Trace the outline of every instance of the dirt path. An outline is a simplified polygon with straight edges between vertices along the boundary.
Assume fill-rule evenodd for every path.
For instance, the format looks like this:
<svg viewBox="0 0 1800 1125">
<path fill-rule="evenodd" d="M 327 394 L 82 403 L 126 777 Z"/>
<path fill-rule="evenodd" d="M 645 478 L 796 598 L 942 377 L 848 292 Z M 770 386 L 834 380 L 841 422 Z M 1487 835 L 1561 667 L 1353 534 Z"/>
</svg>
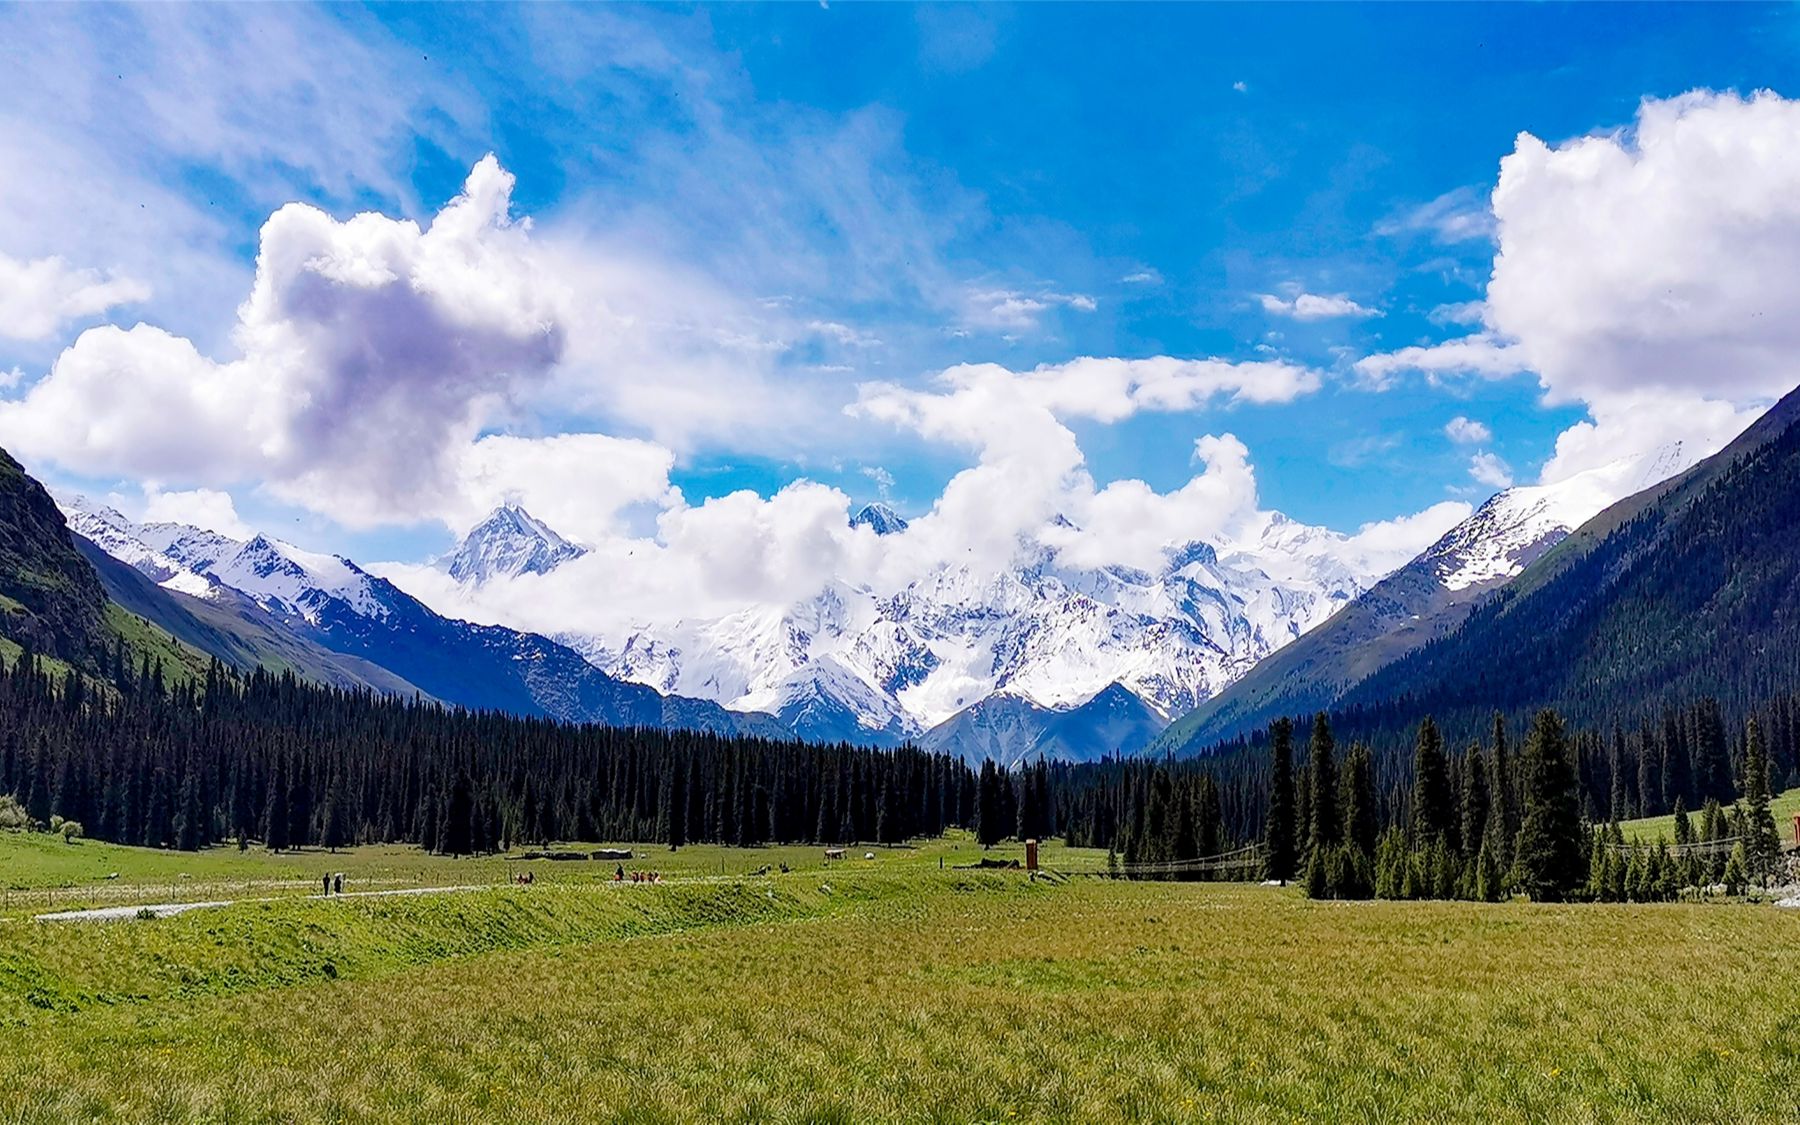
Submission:
<svg viewBox="0 0 1800 1125">
<path fill-rule="evenodd" d="M 107 921 L 136 919 L 146 912 L 154 918 L 170 917 L 193 910 L 225 907 L 247 903 L 261 903 L 285 901 L 298 897 L 314 900 L 324 900 L 327 896 L 315 894 L 303 896 L 276 896 L 229 900 L 142 905 L 135 904 L 101 908 L 46 913 L 33 916 L 35 921 L 46 922 Z M 353 898 L 409 896 L 477 891 L 504 884 L 405 888 L 369 891 L 353 891 L 328 897 L 333 898 Z"/>
</svg>

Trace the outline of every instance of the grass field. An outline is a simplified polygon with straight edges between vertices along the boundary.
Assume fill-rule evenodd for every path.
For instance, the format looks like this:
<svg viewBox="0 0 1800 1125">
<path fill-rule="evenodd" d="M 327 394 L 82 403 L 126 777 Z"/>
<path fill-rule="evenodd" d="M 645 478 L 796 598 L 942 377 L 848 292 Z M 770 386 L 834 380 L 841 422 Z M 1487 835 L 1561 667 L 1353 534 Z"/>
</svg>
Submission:
<svg viewBox="0 0 1800 1125">
<path fill-rule="evenodd" d="M 1739 906 L 1571 906 L 1307 902 L 1291 890 L 1236 885 L 1028 882 L 1022 875 L 937 869 L 979 854 L 965 838 L 824 866 L 816 848 L 650 852 L 674 883 L 607 886 L 594 865 L 537 863 L 539 884 L 415 898 L 310 900 L 295 896 L 152 921 L 63 924 L 0 920 L 0 1120 L 862 1121 L 1163 1120 L 1794 1120 L 1800 1113 L 1799 912 Z M 517 866 L 368 849 L 333 856 L 167 855 L 86 843 L 57 853 L 15 835 L 0 840 L 9 880 L 80 881 L 102 866 L 153 887 L 184 864 L 195 882 L 301 874 L 333 865 L 365 877 L 456 881 Z M 732 876 L 784 855 L 808 867 L 786 876 Z"/>
<path fill-rule="evenodd" d="M 52 835 L 0 832 L 0 918 L 28 917 L 37 913 L 138 903 L 162 903 L 318 894 L 322 873 L 344 872 L 348 891 L 477 884 L 508 884 L 519 871 L 531 870 L 539 885 L 584 885 L 611 880 L 618 865 L 610 861 L 563 862 L 488 856 L 457 858 L 428 855 L 411 846 L 372 846 L 332 853 L 318 848 L 274 854 L 256 848 L 220 847 L 196 853 L 125 847 L 85 839 L 71 845 Z M 922 871 L 973 863 L 980 857 L 1005 860 L 1022 858 L 1023 846 L 1005 843 L 983 853 L 967 833 L 901 847 L 861 846 L 847 849 L 848 859 L 827 863 L 822 848 L 808 844 L 744 849 L 692 844 L 672 853 L 666 847 L 624 844 L 557 845 L 557 850 L 632 848 L 636 858 L 623 864 L 627 870 L 656 871 L 669 878 L 739 875 L 785 863 L 795 871 L 862 869 Z M 1045 865 L 1098 869 L 1104 865 L 1104 852 L 1069 848 L 1048 840 L 1041 852 Z"/>
<path fill-rule="evenodd" d="M 1621 822 L 1621 830 L 1627 839 L 1654 842 L 1659 839 L 1674 840 L 1674 816 L 1667 815 Z M 1794 788 L 1776 796 L 1771 802 L 1771 811 L 1784 846 L 1791 846 L 1795 843 L 1793 834 L 1794 817 L 1800 814 L 1800 788 Z M 1691 810 L 1691 819 L 1698 828 L 1698 810 Z"/>
</svg>

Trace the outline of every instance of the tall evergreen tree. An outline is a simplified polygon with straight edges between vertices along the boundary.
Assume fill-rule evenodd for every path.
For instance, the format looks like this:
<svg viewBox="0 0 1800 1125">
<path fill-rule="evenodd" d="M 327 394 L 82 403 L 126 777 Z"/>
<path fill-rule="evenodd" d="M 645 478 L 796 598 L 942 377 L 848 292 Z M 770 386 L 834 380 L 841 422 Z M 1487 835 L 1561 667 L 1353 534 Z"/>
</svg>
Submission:
<svg viewBox="0 0 1800 1125">
<path fill-rule="evenodd" d="M 1743 788 L 1745 810 L 1745 832 L 1744 847 L 1748 873 L 1752 878 L 1765 879 L 1780 855 L 1780 838 L 1769 806 L 1770 796 L 1769 764 L 1765 741 L 1760 724 L 1754 718 L 1746 725 Z"/>
<path fill-rule="evenodd" d="M 1427 844 L 1434 838 L 1452 839 L 1454 815 L 1446 762 L 1441 735 L 1433 719 L 1427 716 L 1420 725 L 1415 748 L 1412 809 L 1414 838 L 1421 845 Z"/>
<path fill-rule="evenodd" d="M 1308 840 L 1308 854 L 1321 857 L 1342 840 L 1342 822 L 1339 805 L 1340 798 L 1335 757 L 1335 742 L 1327 715 L 1322 711 L 1315 715 L 1309 745 L 1309 779 L 1311 822 Z"/>
<path fill-rule="evenodd" d="M 1286 882 L 1294 877 L 1298 861 L 1295 817 L 1296 813 L 1292 759 L 1292 722 L 1285 717 L 1276 719 L 1270 726 L 1270 783 L 1265 833 L 1267 878 Z"/>
<path fill-rule="evenodd" d="M 1365 856 L 1373 858 L 1379 831 L 1379 811 L 1376 806 L 1372 756 L 1367 745 L 1354 742 L 1345 760 L 1342 782 L 1342 804 L 1346 841 Z"/>
<path fill-rule="evenodd" d="M 1465 860 L 1475 860 L 1487 836 L 1487 823 L 1490 813 L 1490 797 L 1487 772 L 1480 747 L 1471 745 L 1464 759 L 1460 836 Z"/>
<path fill-rule="evenodd" d="M 1582 852 L 1581 828 L 1574 767 L 1569 757 L 1563 721 L 1554 711 L 1539 711 L 1531 726 L 1524 755 L 1524 813 L 1515 863 L 1518 885 L 1536 901 L 1561 901 L 1583 883 L 1587 873 Z"/>
</svg>

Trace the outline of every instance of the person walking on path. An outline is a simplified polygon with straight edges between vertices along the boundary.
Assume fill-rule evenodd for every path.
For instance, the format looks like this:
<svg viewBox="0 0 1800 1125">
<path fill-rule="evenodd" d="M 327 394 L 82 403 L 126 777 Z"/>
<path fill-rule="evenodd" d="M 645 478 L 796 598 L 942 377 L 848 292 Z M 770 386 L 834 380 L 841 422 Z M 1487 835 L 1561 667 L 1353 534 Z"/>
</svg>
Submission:
<svg viewBox="0 0 1800 1125">
<path fill-rule="evenodd" d="M 344 875 L 341 871 L 334 876 L 334 893 L 340 896 L 343 892 Z"/>
<path fill-rule="evenodd" d="M 331 877 L 330 873 L 326 873 L 322 878 L 323 888 L 323 897 L 329 897 L 331 893 Z"/>
</svg>

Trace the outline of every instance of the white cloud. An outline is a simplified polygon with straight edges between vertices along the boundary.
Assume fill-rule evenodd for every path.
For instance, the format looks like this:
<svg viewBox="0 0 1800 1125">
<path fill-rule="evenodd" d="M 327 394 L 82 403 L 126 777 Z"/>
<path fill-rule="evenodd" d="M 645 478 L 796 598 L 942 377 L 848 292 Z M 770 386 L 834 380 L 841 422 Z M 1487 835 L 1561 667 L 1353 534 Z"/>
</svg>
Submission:
<svg viewBox="0 0 1800 1125">
<path fill-rule="evenodd" d="M 1077 418 L 1112 424 L 1140 412 L 1181 412 L 1217 402 L 1287 403 L 1320 387 L 1318 372 L 1282 361 L 1236 362 L 1157 357 L 1150 359 L 1085 358 L 1018 372 L 993 364 L 955 366 L 939 375 L 934 389 L 917 390 L 881 383 L 864 385 L 855 413 L 975 451 L 978 463 L 953 476 L 931 511 L 913 522 L 913 530 L 893 552 L 895 566 L 905 571 L 950 558 L 996 569 L 1011 559 L 1022 536 L 1035 535 L 1060 514 L 1084 530 L 1074 536 L 1053 532 L 1050 539 L 1088 562 L 1109 551 L 1113 560 L 1144 567 L 1154 549 L 1194 539 L 1205 526 L 1222 526 L 1242 506 L 1223 503 L 1226 494 L 1245 500 L 1236 469 L 1242 446 L 1230 435 L 1204 439 L 1195 449 L 1207 470 L 1167 497 L 1155 494 L 1139 481 L 1123 481 L 1099 488 L 1085 470 L 1085 458 L 1065 421 Z"/>
<path fill-rule="evenodd" d="M 475 166 L 462 193 L 426 228 L 370 213 L 340 223 L 315 208 L 290 203 L 263 226 L 255 282 L 234 336 L 239 358 L 221 361 L 202 355 L 192 342 L 152 326 L 94 328 L 82 334 L 21 400 L 0 403 L 0 439 L 26 453 L 87 475 L 127 475 L 219 485 L 255 478 L 281 496 L 353 525 L 428 517 L 440 512 L 456 483 L 460 459 L 486 416 L 545 373 L 561 354 L 560 294 L 534 263 L 526 223 L 509 217 L 512 178 L 490 157 Z"/>
<path fill-rule="evenodd" d="M 1457 416 L 1444 426 L 1444 432 L 1452 441 L 1462 444 L 1484 444 L 1492 441 L 1492 431 L 1486 424 L 1463 416 Z"/>
<path fill-rule="evenodd" d="M 1428 318 L 1432 323 L 1440 325 L 1456 324 L 1463 325 L 1476 325 L 1481 323 L 1486 304 L 1478 299 L 1469 301 L 1448 303 L 1435 306 L 1428 314 Z"/>
<path fill-rule="evenodd" d="M 657 511 L 679 502 L 680 496 L 668 480 L 676 458 L 670 450 L 652 442 L 593 433 L 573 433 L 534 438 L 495 434 L 483 437 L 466 450 L 458 466 L 457 484 L 440 518 L 460 534 L 504 501 L 517 503 L 564 534 L 586 543 L 627 531 L 626 515 L 635 506 Z"/>
<path fill-rule="evenodd" d="M 1477 334 L 1439 344 L 1412 346 L 1390 353 L 1382 353 L 1364 357 L 1354 362 L 1353 369 L 1366 385 L 1380 390 L 1390 386 L 1397 375 L 1410 371 L 1421 371 L 1434 378 L 1448 375 L 1471 374 L 1498 379 L 1528 371 L 1526 356 L 1519 348 L 1487 334 Z"/>
<path fill-rule="evenodd" d="M 1340 318 L 1366 318 L 1382 316 L 1379 310 L 1364 306 L 1343 294 L 1321 295 L 1297 291 L 1286 297 L 1267 293 L 1257 295 L 1260 305 L 1265 311 L 1303 321 Z"/>
<path fill-rule="evenodd" d="M 965 328 L 1019 333 L 1036 329 L 1045 314 L 1057 308 L 1066 308 L 1082 312 L 1093 312 L 1098 308 L 1094 297 L 1078 293 L 1068 294 L 1049 291 L 1029 292 L 1007 288 L 988 288 L 972 287 L 966 293 L 959 323 Z"/>
<path fill-rule="evenodd" d="M 1384 237 L 1421 231 L 1430 234 L 1435 241 L 1446 244 L 1493 239 L 1495 232 L 1495 218 L 1484 193 L 1470 187 L 1462 187 L 1443 194 L 1428 202 L 1377 224 L 1376 232 Z"/>
<path fill-rule="evenodd" d="M 1490 451 L 1479 451 L 1471 457 L 1469 468 L 1470 476 L 1479 483 L 1497 489 L 1509 488 L 1514 483 L 1512 470 L 1502 458 Z"/>
<path fill-rule="evenodd" d="M 233 499 L 228 493 L 210 489 L 163 491 L 152 485 L 144 488 L 143 522 L 171 522 L 188 524 L 239 539 L 248 539 L 254 536 L 255 531 L 238 516 Z"/>
<path fill-rule="evenodd" d="M 1550 404 L 1582 402 L 1592 418 L 1564 433 L 1543 475 L 1547 482 L 1682 437 L 1709 452 L 1742 428 L 1758 409 L 1800 383 L 1800 103 L 1764 91 L 1753 96 L 1698 91 L 1668 100 L 1645 99 L 1632 126 L 1552 145 L 1524 133 L 1502 163 L 1492 202 L 1498 248 L 1482 314 L 1483 331 L 1467 338 L 1364 359 L 1356 370 L 1376 384 L 1407 368 L 1439 373 L 1471 371 L 1492 376 L 1534 371 Z"/>
<path fill-rule="evenodd" d="M 132 278 L 72 267 L 57 255 L 24 262 L 0 252 L 0 336 L 23 340 L 40 340 L 48 338 L 68 322 L 102 313 L 120 305 L 143 301 L 150 296 L 150 287 Z"/>
<path fill-rule="evenodd" d="M 1372 573 L 1388 573 L 1407 563 L 1472 514 L 1473 508 L 1468 503 L 1459 501 L 1442 501 L 1416 514 L 1364 524 L 1349 542 L 1349 551 Z"/>
<path fill-rule="evenodd" d="M 8 70 L 7 93 L 0 110 L 0 250 L 27 260 L 57 255 L 76 264 L 103 264 L 156 290 L 154 316 L 190 335 L 211 335 L 241 294 L 246 271 L 239 254 L 240 235 L 212 204 L 234 197 L 267 207 L 301 196 L 348 203 L 367 193 L 410 201 L 410 158 L 419 142 L 454 152 L 461 122 L 481 117 L 465 87 L 383 33 L 375 22 L 304 7 L 176 9 L 37 5 L 0 9 L 0 51 Z"/>
<path fill-rule="evenodd" d="M 1120 280 L 1122 284 L 1133 285 L 1156 286 L 1162 284 L 1164 279 L 1160 272 L 1153 268 L 1145 267 L 1126 274 Z"/>
<path fill-rule="evenodd" d="M 1235 92 L 1242 93 L 1248 93 L 1249 87 L 1246 82 L 1240 80 L 1233 83 L 1232 88 Z"/>
</svg>

